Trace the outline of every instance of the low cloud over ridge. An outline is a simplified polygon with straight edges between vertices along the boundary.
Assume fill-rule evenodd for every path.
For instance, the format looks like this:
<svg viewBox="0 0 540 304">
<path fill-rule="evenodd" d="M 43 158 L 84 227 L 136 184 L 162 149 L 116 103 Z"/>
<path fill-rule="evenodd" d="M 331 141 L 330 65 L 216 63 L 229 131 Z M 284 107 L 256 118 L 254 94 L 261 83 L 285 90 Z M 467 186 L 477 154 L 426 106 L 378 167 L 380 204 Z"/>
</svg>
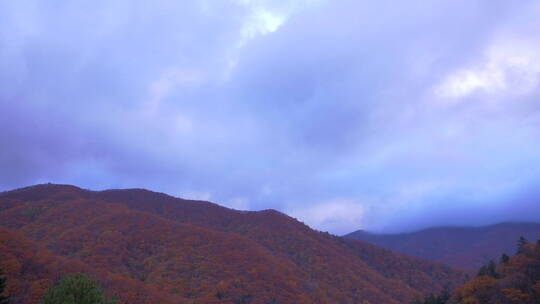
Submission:
<svg viewBox="0 0 540 304">
<path fill-rule="evenodd" d="M 432 217 L 442 224 L 471 224 L 488 221 L 482 214 L 491 214 L 498 220 L 519 220 L 523 216 L 508 209 L 519 202 L 524 210 L 533 207 L 540 162 L 540 143 L 538 139 L 540 59 L 536 51 L 540 45 L 540 5 L 534 1 L 446 1 L 397 3 L 393 1 L 165 1 L 95 1 L 89 4 L 29 0 L 0 3 L 0 133 L 3 143 L 0 155 L 0 190 L 46 181 L 76 184 L 86 188 L 143 187 L 180 196 L 202 197 L 232 207 L 253 209 L 274 208 L 291 214 L 319 229 L 342 234 L 359 228 L 392 231 L 415 228 L 433 223 L 423 219 Z M 479 210 L 476 217 L 456 220 L 458 210 Z"/>
</svg>

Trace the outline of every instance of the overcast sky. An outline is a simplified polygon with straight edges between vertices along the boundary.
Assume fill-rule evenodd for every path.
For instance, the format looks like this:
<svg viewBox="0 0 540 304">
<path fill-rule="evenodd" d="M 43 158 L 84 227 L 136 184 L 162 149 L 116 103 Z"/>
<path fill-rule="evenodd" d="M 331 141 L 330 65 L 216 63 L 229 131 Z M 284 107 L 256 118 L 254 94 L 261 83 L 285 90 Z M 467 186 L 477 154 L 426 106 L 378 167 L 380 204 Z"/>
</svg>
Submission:
<svg viewBox="0 0 540 304">
<path fill-rule="evenodd" d="M 393 232 L 420 228 L 431 225 L 484 224 L 508 220 L 540 220 L 540 55 L 540 3 L 536 1 L 481 0 L 412 1 L 366 0 L 232 0 L 228 1 L 126 0 L 67 1 L 49 0 L 0 0 L 0 191 L 45 182 L 73 184 L 90 189 L 141 187 L 181 197 L 208 200 L 236 209 L 253 210 L 275 208 L 321 230 L 339 234 L 359 229 Z"/>
</svg>

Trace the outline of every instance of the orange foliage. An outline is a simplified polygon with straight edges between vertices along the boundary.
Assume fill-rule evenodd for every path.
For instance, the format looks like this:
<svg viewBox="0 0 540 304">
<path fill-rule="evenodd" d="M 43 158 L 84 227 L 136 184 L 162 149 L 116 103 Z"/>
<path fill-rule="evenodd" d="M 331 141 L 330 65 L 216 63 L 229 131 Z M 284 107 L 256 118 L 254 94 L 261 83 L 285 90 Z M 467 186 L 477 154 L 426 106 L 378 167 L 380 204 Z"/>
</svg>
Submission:
<svg viewBox="0 0 540 304">
<path fill-rule="evenodd" d="M 480 276 L 470 281 L 455 291 L 453 298 L 454 303 L 464 303 L 487 304 L 497 303 L 502 304 L 531 304 L 540 303 L 540 245 L 527 244 L 524 248 L 523 252 L 509 259 L 509 261 L 498 266 L 496 270 L 497 274 L 496 278 L 488 276 Z"/>
<path fill-rule="evenodd" d="M 9 240 L 2 249 L 12 253 L 18 245 L 9 242 L 19 241 L 26 244 L 28 254 L 23 256 L 13 253 L 0 260 L 0 267 L 6 268 L 11 293 L 21 295 L 30 290 L 33 298 L 19 303 L 34 303 L 48 286 L 59 276 L 71 271 L 91 273 L 102 281 L 107 292 L 118 295 L 124 303 L 385 303 L 406 303 L 421 295 L 441 290 L 447 284 L 455 285 L 464 282 L 464 274 L 443 265 L 401 255 L 358 241 L 344 239 L 312 230 L 307 226 L 277 211 L 246 212 L 229 209 L 207 202 L 184 200 L 144 190 L 114 190 L 98 192 L 88 191 L 70 186 L 42 185 L 4 193 L 0 197 L 0 224 L 5 227 L 1 239 Z M 26 277 L 27 273 L 20 269 L 34 267 L 31 280 Z M 40 254 L 29 254 L 39 249 Z"/>
<path fill-rule="evenodd" d="M 41 299 L 47 288 L 58 279 L 64 275 L 76 272 L 82 272 L 87 273 L 104 284 L 108 293 L 120 296 L 121 303 L 155 303 L 156 299 L 163 303 L 182 303 L 181 300 L 174 299 L 167 294 L 151 288 L 137 281 L 96 270 L 77 260 L 55 255 L 35 242 L 28 239 L 20 233 L 12 230 L 0 227 L 0 266 L 5 272 L 7 279 L 7 292 L 11 296 L 10 303 L 16 304 L 21 303 L 28 304 L 41 303 Z M 137 295 L 132 291 L 137 291 Z"/>
</svg>

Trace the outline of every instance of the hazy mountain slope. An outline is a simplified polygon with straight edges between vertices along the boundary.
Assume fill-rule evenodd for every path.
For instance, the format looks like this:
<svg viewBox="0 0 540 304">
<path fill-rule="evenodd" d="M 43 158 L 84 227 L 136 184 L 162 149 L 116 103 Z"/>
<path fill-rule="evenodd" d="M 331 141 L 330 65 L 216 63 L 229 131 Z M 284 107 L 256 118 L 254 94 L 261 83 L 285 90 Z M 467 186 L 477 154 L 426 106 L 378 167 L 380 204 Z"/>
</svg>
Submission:
<svg viewBox="0 0 540 304">
<path fill-rule="evenodd" d="M 444 263 L 453 266 L 474 271 L 491 259 L 498 260 L 502 253 L 514 254 L 517 240 L 520 236 L 533 240 L 540 239 L 540 223 L 503 223 L 494 225 L 479 227 L 440 227 L 427 229 L 416 232 L 399 234 L 374 234 L 363 231 L 357 231 L 349 234 L 344 237 L 370 242 L 391 250 Z"/>
<path fill-rule="evenodd" d="M 276 211 L 248 212 L 232 210 L 207 202 L 183 200 L 144 190 L 114 190 L 98 192 L 88 191 L 71 186 L 41 185 L 0 194 L 0 224 L 17 231 L 38 242 L 54 253 L 83 263 L 103 272 L 141 281 L 146 285 L 166 293 L 191 299 L 195 303 L 234 303 L 242 300 L 252 303 L 359 303 L 366 301 L 373 303 L 405 303 L 422 294 L 439 290 L 447 283 L 455 285 L 463 282 L 464 274 L 445 266 L 419 259 L 404 256 L 361 242 L 343 239 L 313 230 L 301 223 Z"/>
</svg>

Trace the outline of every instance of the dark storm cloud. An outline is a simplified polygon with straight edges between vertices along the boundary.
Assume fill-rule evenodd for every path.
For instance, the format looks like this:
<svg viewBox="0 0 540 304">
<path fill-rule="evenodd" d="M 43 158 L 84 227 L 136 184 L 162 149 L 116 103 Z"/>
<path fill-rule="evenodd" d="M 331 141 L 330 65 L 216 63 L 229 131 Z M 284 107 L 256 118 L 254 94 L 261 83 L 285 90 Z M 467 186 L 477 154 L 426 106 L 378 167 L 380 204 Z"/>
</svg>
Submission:
<svg viewBox="0 0 540 304">
<path fill-rule="evenodd" d="M 46 181 L 72 183 L 89 188 L 144 187 L 186 197 L 203 198 L 237 208 L 274 208 L 285 211 L 320 229 L 341 233 L 360 228 L 385 229 L 408 229 L 428 224 L 456 222 L 447 210 L 485 210 L 493 219 L 517 219 L 522 215 L 507 212 L 507 204 L 531 192 L 522 189 L 538 179 L 537 168 L 540 163 L 537 101 L 540 58 L 537 54 L 540 6 L 531 1 L 442 1 L 397 3 L 393 1 L 192 1 L 179 3 L 175 1 L 97 1 L 87 4 L 31 0 L 0 3 L 0 98 L 2 149 L 0 153 L 0 188 L 5 189 Z M 525 199 L 521 209 L 534 205 Z"/>
</svg>

